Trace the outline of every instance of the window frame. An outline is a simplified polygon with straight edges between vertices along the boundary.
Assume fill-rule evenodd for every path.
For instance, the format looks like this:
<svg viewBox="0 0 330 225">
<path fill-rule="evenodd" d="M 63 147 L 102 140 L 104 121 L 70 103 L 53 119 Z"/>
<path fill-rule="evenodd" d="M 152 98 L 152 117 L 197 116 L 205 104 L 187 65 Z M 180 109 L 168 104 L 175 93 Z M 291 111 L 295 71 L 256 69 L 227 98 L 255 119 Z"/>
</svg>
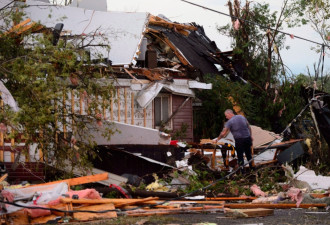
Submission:
<svg viewBox="0 0 330 225">
<path fill-rule="evenodd" d="M 156 126 L 155 115 L 156 114 L 155 112 L 156 108 L 155 103 L 155 99 L 160 97 L 161 99 L 165 97 L 169 98 L 168 99 L 168 119 L 172 114 L 172 94 L 168 93 L 159 93 L 155 98 L 153 101 L 153 126 L 154 128 L 159 130 L 160 126 Z M 172 125 L 172 120 L 170 120 L 168 124 L 164 127 L 167 129 L 171 130 L 173 126 Z M 162 108 L 161 110 L 161 120 L 163 119 L 162 116 L 163 118 Z M 163 101 L 161 101 L 161 109 L 163 106 Z"/>
</svg>

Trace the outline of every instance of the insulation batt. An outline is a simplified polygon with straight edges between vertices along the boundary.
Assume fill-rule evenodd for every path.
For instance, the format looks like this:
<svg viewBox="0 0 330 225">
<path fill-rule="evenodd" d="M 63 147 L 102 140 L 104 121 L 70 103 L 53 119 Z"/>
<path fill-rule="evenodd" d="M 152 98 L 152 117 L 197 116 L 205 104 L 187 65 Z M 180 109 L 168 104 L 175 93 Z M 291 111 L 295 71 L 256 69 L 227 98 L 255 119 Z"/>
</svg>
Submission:
<svg viewBox="0 0 330 225">
<path fill-rule="evenodd" d="M 69 196 L 71 199 L 73 195 L 78 195 L 79 197 L 79 199 L 100 199 L 102 198 L 99 193 L 94 189 L 83 189 L 85 190 L 75 191 L 69 191 L 65 194 L 69 195 Z M 63 198 L 61 197 L 57 199 L 48 203 L 50 205 L 55 205 L 60 204 L 60 198 Z"/>
<path fill-rule="evenodd" d="M 300 204 L 303 200 L 303 194 L 301 190 L 297 188 L 291 187 L 287 192 L 287 196 L 291 198 L 292 201 L 296 201 L 296 204 L 298 208 Z"/>
<path fill-rule="evenodd" d="M 250 189 L 254 194 L 256 196 L 260 196 L 265 197 L 266 195 L 266 193 L 262 191 L 261 190 L 256 184 L 255 184 L 251 186 Z"/>
</svg>

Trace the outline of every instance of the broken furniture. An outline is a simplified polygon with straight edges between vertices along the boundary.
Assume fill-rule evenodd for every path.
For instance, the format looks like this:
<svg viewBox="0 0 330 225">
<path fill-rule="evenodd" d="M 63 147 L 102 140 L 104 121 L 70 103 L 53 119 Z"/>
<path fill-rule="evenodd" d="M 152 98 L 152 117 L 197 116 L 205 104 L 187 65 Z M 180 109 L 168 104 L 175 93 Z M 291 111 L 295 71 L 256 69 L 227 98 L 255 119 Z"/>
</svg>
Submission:
<svg viewBox="0 0 330 225">
<path fill-rule="evenodd" d="M 303 139 L 293 139 L 291 140 L 273 144 L 271 145 L 265 145 L 257 147 L 254 148 L 255 153 L 259 153 L 263 151 L 267 148 L 266 152 L 267 151 L 272 149 L 276 149 L 274 153 L 273 158 L 265 162 L 259 163 L 258 162 L 257 166 L 271 164 L 280 161 L 281 163 L 290 162 L 304 153 L 303 149 L 301 147 L 299 142 L 303 141 Z"/>
<path fill-rule="evenodd" d="M 215 144 L 212 140 L 208 139 L 201 139 L 199 144 L 195 144 L 193 149 L 190 149 L 191 152 L 197 151 L 201 152 L 204 157 L 206 151 L 207 152 L 212 152 L 211 162 L 211 166 L 209 166 L 213 169 L 216 169 L 216 153 L 218 149 L 219 151 L 220 149 L 223 160 L 224 167 L 220 169 L 225 170 L 227 170 L 229 166 L 231 167 L 235 167 L 237 162 L 234 158 L 235 156 L 235 147 L 231 144 L 229 143 L 219 142 Z M 229 159 L 232 158 L 232 160 Z"/>
</svg>

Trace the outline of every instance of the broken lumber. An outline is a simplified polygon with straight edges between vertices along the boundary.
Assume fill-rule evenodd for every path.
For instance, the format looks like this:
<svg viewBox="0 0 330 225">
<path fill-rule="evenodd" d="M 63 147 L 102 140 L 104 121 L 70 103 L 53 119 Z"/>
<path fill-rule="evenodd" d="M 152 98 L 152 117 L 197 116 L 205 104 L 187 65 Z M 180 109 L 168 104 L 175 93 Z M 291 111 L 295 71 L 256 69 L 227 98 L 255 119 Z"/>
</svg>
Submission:
<svg viewBox="0 0 330 225">
<path fill-rule="evenodd" d="M 70 204 L 68 203 L 77 204 L 98 204 L 113 203 L 116 208 L 119 207 L 130 205 L 139 204 L 157 204 L 156 200 L 159 198 L 157 197 L 148 197 L 150 198 L 140 199 L 95 199 L 77 199 L 65 198 L 61 198 L 60 201 L 61 203 Z"/>
<path fill-rule="evenodd" d="M 98 213 L 93 213 L 81 212 L 77 212 L 73 213 L 74 220 L 75 219 L 81 221 L 85 221 L 90 220 L 96 218 L 98 219 L 103 218 L 115 218 L 117 217 L 117 213 L 114 211 L 108 211 L 110 212 Z M 111 203 L 105 203 L 107 204 L 92 205 L 88 206 L 84 206 L 77 208 L 74 209 L 76 210 L 84 210 L 97 211 L 114 210 L 115 208 L 113 204 Z"/>
<path fill-rule="evenodd" d="M 300 204 L 298 208 L 295 203 L 280 203 L 276 204 L 264 203 L 228 203 L 230 204 L 225 204 L 224 207 L 228 208 L 241 209 L 241 208 L 245 209 L 249 208 L 261 208 L 276 209 L 280 209 L 299 208 L 307 208 L 314 207 L 323 208 L 327 206 L 327 205 L 322 203 L 312 204 Z"/>
<path fill-rule="evenodd" d="M 196 200 L 198 201 L 192 200 L 171 200 L 173 201 L 169 201 L 168 204 L 218 204 L 222 205 L 226 202 L 224 201 L 212 201 Z"/>
<path fill-rule="evenodd" d="M 98 174 L 86 176 L 75 178 L 62 180 L 45 183 L 33 185 L 26 186 L 29 187 L 35 187 L 39 186 L 48 185 L 65 182 L 67 182 L 69 186 L 73 186 L 82 184 L 95 182 L 108 179 L 108 173 L 101 173 L 103 174 Z"/>
<path fill-rule="evenodd" d="M 213 200 L 228 201 L 238 201 L 240 200 L 251 201 L 258 198 L 256 197 L 209 197 L 211 198 L 206 198 L 206 200 Z"/>
</svg>

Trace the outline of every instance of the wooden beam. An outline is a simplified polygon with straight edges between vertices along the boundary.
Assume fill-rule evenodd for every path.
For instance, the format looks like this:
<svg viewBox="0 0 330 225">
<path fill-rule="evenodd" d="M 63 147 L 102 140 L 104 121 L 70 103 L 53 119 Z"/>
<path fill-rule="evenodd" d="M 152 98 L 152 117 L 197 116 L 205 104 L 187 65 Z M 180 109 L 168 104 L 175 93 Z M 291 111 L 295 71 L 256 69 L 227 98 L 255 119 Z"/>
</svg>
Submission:
<svg viewBox="0 0 330 225">
<path fill-rule="evenodd" d="M 230 208 L 234 208 L 238 209 L 243 208 L 247 209 L 248 208 L 260 208 L 277 209 L 281 209 L 298 208 L 296 204 L 294 203 L 280 203 L 276 204 L 270 203 L 271 204 L 265 203 L 241 203 L 243 204 L 237 203 L 228 203 L 230 204 L 225 204 L 224 207 Z M 327 206 L 326 204 L 321 203 L 319 204 L 301 204 L 300 203 L 299 208 L 303 208 L 318 207 L 323 208 Z"/>
<path fill-rule="evenodd" d="M 15 153 L 12 149 L 11 154 L 11 162 L 14 162 L 15 160 Z M 11 148 L 14 149 L 15 145 L 15 139 L 13 138 L 11 138 Z M 14 132 L 14 130 L 12 130 L 12 135 Z"/>
<path fill-rule="evenodd" d="M 83 115 L 83 92 L 80 93 L 79 104 L 79 109 L 80 115 Z"/>
<path fill-rule="evenodd" d="M 117 88 L 117 107 L 118 105 L 117 110 L 118 118 L 118 122 L 120 122 L 120 88 Z"/>
<path fill-rule="evenodd" d="M 149 20 L 149 24 L 157 26 L 160 26 L 173 29 L 174 28 L 178 30 L 192 30 L 196 31 L 197 29 L 198 28 L 194 26 L 181 24 L 177 23 L 169 22 L 157 16 L 150 16 Z"/>
<path fill-rule="evenodd" d="M 143 82 L 142 82 L 133 75 L 132 75 L 130 71 L 128 71 L 125 67 L 124 70 L 132 79 L 133 77 L 133 80 L 141 84 L 143 84 Z"/>
<path fill-rule="evenodd" d="M 144 127 L 146 127 L 146 108 L 143 109 L 144 113 Z"/>
<path fill-rule="evenodd" d="M 228 201 L 236 201 L 240 200 L 251 201 L 255 199 L 257 199 L 257 197 L 251 197 L 247 196 L 249 197 L 214 197 L 206 198 L 206 200 L 213 200 Z"/>
<path fill-rule="evenodd" d="M 128 123 L 127 114 L 127 90 L 124 86 L 124 97 L 125 111 L 125 123 L 127 124 Z"/>
<path fill-rule="evenodd" d="M 41 162 L 45 161 L 42 159 L 44 158 L 43 151 L 43 147 L 42 140 L 40 145 L 39 152 L 39 156 L 40 162 Z M 40 138 L 41 140 L 43 137 L 43 132 L 41 128 L 39 132 Z"/>
<path fill-rule="evenodd" d="M 106 106 L 105 108 L 106 101 L 107 100 L 103 99 L 103 119 L 106 120 Z"/>
<path fill-rule="evenodd" d="M 31 19 L 29 18 L 12 27 L 7 33 L 10 33 L 20 28 L 21 27 L 22 27 L 31 22 Z"/>
<path fill-rule="evenodd" d="M 77 204 L 103 204 L 110 203 L 114 204 L 115 207 L 118 208 L 130 205 L 152 204 L 157 204 L 158 197 L 147 197 L 149 198 L 139 199 L 111 199 L 107 198 L 97 199 L 79 199 L 65 198 L 61 198 L 60 201 L 61 203 L 70 204 L 68 203 Z"/>
<path fill-rule="evenodd" d="M 153 32 L 150 32 L 150 34 L 151 34 L 157 38 L 162 41 L 169 46 L 176 56 L 177 56 L 181 63 L 187 66 L 191 66 L 191 64 L 189 62 L 174 45 L 168 38 L 164 37 L 163 38 L 161 37 L 157 34 Z"/>
<path fill-rule="evenodd" d="M 68 179 L 56 181 L 45 183 L 33 185 L 29 185 L 28 187 L 34 187 L 48 185 L 55 184 L 59 183 L 66 182 L 70 185 L 68 186 L 73 186 L 83 184 L 95 182 L 104 180 L 108 179 L 108 173 L 101 173 L 103 174 L 98 174 L 86 176 L 75 178 Z"/>
<path fill-rule="evenodd" d="M 111 94 L 111 97 L 110 102 L 111 100 L 110 105 L 110 113 L 111 121 L 115 120 L 114 119 L 113 102 L 114 103 L 113 97 Z"/>
<path fill-rule="evenodd" d="M 4 174 L 0 179 L 0 183 L 5 180 L 8 176 L 8 173 Z"/>
</svg>

